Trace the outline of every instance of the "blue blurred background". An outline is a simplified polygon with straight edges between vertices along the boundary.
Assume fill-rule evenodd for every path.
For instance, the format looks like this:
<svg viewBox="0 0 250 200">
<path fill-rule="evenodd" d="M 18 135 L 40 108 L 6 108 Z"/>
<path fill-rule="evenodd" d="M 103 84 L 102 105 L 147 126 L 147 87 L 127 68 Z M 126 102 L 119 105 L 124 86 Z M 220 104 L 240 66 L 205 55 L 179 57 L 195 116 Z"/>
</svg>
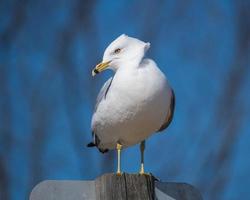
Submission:
<svg viewBox="0 0 250 200">
<path fill-rule="evenodd" d="M 202 193 L 205 199 L 221 200 L 250 199 L 249 187 L 250 183 L 250 130 L 249 126 L 250 114 L 250 2 L 242 0 L 236 1 L 200 1 L 196 0 L 140 1 L 101 1 L 65 0 L 59 1 L 43 0 L 1 0 L 0 6 L 0 199 L 9 200 L 27 199 L 31 190 L 38 182 L 48 179 L 86 180 L 95 178 L 106 172 L 113 172 L 116 167 L 116 153 L 101 154 L 95 149 L 89 149 L 85 146 L 91 139 L 90 123 L 96 97 L 101 86 L 112 73 L 107 71 L 93 79 L 90 71 L 102 58 L 102 54 L 109 43 L 123 33 L 152 43 L 147 57 L 153 58 L 167 76 L 176 94 L 176 110 L 173 122 L 164 133 L 154 135 L 147 141 L 146 158 L 146 170 L 165 181 L 187 182 L 197 187 Z M 135 146 L 125 150 L 122 156 L 122 169 L 127 172 L 137 172 L 139 168 L 139 147 Z"/>
</svg>

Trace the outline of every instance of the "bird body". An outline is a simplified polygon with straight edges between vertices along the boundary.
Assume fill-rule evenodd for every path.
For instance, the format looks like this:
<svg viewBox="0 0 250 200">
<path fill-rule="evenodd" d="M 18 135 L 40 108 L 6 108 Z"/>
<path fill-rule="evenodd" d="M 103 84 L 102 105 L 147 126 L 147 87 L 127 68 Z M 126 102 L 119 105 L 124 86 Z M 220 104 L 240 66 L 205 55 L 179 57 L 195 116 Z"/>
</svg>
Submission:
<svg viewBox="0 0 250 200">
<path fill-rule="evenodd" d="M 102 100 L 97 107 L 92 119 L 92 129 L 94 133 L 99 139 L 98 147 L 101 149 L 114 149 L 118 141 L 124 148 L 138 143 L 146 139 L 152 134 L 160 129 L 163 124 L 171 104 L 171 89 L 165 76 L 159 69 L 154 61 L 150 59 L 142 59 L 139 63 L 127 62 L 124 63 L 124 67 L 117 69 L 115 74 L 110 84 L 107 92 Z"/>
<path fill-rule="evenodd" d="M 97 98 L 97 101 L 91 124 L 93 137 L 93 141 L 87 145 L 90 147 L 96 146 L 100 151 L 104 153 L 111 149 L 117 148 L 118 161 L 117 174 L 121 175 L 120 164 L 120 159 L 121 149 L 140 143 L 141 159 L 141 163 L 140 174 L 144 174 L 144 160 L 145 140 L 154 133 L 166 129 L 172 120 L 175 106 L 175 98 L 174 93 L 169 84 L 166 77 L 153 60 L 144 58 L 146 52 L 149 48 L 150 44 L 123 34 L 111 43 L 104 52 L 103 61 L 95 67 L 92 73 L 93 76 L 106 69 L 110 69 L 114 71 L 114 76 L 105 82 Z"/>
</svg>

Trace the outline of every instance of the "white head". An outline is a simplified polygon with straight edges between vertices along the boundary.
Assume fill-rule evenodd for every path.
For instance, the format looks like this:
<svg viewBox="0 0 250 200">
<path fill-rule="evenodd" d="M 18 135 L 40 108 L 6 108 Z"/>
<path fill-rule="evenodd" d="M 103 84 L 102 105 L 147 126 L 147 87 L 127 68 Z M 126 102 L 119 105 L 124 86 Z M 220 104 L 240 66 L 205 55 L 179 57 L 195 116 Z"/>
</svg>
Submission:
<svg viewBox="0 0 250 200">
<path fill-rule="evenodd" d="M 111 69 L 115 71 L 119 68 L 122 67 L 127 67 L 123 64 L 126 63 L 130 62 L 132 63 L 139 64 L 143 57 L 144 57 L 145 53 L 149 48 L 150 47 L 150 43 L 146 43 L 142 41 L 135 38 L 130 37 L 124 34 L 120 36 L 111 43 L 105 50 L 102 63 L 98 64 L 92 72 L 92 76 L 106 69 Z"/>
</svg>

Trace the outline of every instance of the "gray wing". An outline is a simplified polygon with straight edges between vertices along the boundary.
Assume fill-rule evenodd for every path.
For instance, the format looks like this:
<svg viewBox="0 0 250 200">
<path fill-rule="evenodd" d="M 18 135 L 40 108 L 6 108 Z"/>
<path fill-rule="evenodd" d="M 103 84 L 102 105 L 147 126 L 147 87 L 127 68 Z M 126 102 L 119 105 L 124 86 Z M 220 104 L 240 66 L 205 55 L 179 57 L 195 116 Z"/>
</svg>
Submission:
<svg viewBox="0 0 250 200">
<path fill-rule="evenodd" d="M 157 132 L 160 132 L 166 129 L 172 121 L 174 115 L 175 103 L 175 95 L 173 89 L 171 89 L 171 99 L 170 108 L 168 112 L 164 122 L 163 124 Z"/>
<path fill-rule="evenodd" d="M 108 79 L 104 84 L 99 93 L 97 97 L 95 108 L 95 112 L 96 111 L 101 101 L 106 98 L 106 94 L 107 95 L 109 90 L 112 83 L 113 77 L 112 77 Z"/>
<path fill-rule="evenodd" d="M 112 83 L 113 77 L 110 78 L 105 82 L 98 95 L 97 98 L 94 112 L 96 112 L 97 109 L 101 101 L 106 98 L 106 94 L 107 95 L 109 90 Z M 104 153 L 108 151 L 107 149 L 102 149 L 98 147 L 98 146 L 100 142 L 100 140 L 96 134 L 94 132 L 92 128 L 92 133 L 93 141 L 88 144 L 87 143 L 87 147 L 92 147 L 96 146 L 99 150 L 100 152 Z"/>
</svg>

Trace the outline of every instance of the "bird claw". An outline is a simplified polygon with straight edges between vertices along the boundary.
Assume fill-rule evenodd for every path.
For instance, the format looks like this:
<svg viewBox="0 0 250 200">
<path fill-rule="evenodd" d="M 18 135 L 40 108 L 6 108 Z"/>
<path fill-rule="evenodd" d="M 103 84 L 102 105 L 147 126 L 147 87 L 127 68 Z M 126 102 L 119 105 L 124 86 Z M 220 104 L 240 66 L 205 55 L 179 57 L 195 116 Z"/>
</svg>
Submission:
<svg viewBox="0 0 250 200">
<path fill-rule="evenodd" d="M 139 175 L 152 176 L 151 173 L 139 172 Z"/>
<path fill-rule="evenodd" d="M 122 176 L 122 172 L 117 172 L 116 175 L 118 176 Z"/>
</svg>

